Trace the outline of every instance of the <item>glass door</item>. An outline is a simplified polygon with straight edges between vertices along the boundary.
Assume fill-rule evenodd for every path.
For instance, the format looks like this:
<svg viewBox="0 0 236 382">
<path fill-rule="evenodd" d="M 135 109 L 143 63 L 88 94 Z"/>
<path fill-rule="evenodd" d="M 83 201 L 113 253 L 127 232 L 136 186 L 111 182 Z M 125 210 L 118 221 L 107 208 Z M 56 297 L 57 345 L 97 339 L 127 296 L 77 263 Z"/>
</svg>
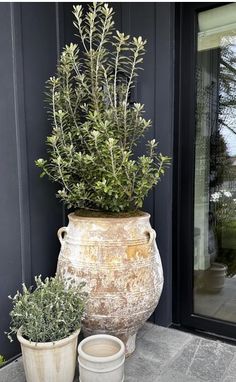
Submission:
<svg viewBox="0 0 236 382">
<path fill-rule="evenodd" d="M 216 3 L 184 4 L 180 5 L 179 21 L 177 28 L 177 39 L 180 43 L 179 56 L 179 73 L 176 69 L 176 99 L 179 103 L 175 111 L 176 134 L 178 135 L 177 160 L 178 165 L 176 173 L 176 221 L 174 219 L 175 245 L 177 249 L 173 260 L 176 266 L 174 292 L 174 301 L 175 321 L 185 327 L 210 332 L 222 336 L 236 339 L 236 2 L 220 6 Z"/>
<path fill-rule="evenodd" d="M 198 13 L 198 28 L 196 82 L 196 128 L 195 151 L 194 208 L 194 313 L 236 323 L 236 3 L 209 10 Z"/>
</svg>

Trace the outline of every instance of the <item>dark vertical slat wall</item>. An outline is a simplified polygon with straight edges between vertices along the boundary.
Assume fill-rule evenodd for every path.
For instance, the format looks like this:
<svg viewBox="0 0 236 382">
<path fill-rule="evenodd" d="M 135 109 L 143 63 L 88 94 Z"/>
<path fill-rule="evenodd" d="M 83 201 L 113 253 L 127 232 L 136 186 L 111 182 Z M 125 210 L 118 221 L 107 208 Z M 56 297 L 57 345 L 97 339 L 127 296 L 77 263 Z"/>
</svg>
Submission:
<svg viewBox="0 0 236 382">
<path fill-rule="evenodd" d="M 146 51 L 144 58 L 144 66 L 143 64 L 144 71 L 140 71 L 136 83 L 136 87 L 132 97 L 135 102 L 145 103 L 146 118 L 155 122 L 155 74 L 155 55 L 153 54 L 155 51 L 155 3 L 151 3 L 147 4 L 143 3 L 127 3 L 122 5 L 121 22 L 121 30 L 132 37 L 135 36 L 141 36 L 147 40 Z M 153 225 L 155 218 L 153 212 L 154 194 L 151 190 L 149 197 L 145 201 L 143 209 L 151 213 Z M 144 140 L 151 139 L 155 136 L 154 129 L 154 123 L 146 135 Z M 138 154 L 140 153 L 141 147 L 144 147 L 145 143 L 138 146 Z"/>
<path fill-rule="evenodd" d="M 54 3 L 38 3 L 34 4 L 22 3 L 22 25 L 23 57 L 24 63 L 23 67 L 24 85 L 25 113 L 27 144 L 28 170 L 29 201 L 30 205 L 30 217 L 32 264 L 32 275 L 39 274 L 54 274 L 59 248 L 59 244 L 56 235 L 57 230 L 62 224 L 62 205 L 55 197 L 55 186 L 45 178 L 40 179 L 39 175 L 39 171 L 34 164 L 34 160 L 46 156 L 46 151 L 45 140 L 50 130 L 50 125 L 47 120 L 47 116 L 45 106 L 45 82 L 52 74 L 54 76 L 57 59 L 59 32 L 57 25 L 58 19 L 57 5 Z"/>
<path fill-rule="evenodd" d="M 16 130 L 16 102 L 15 98 L 16 86 L 16 80 L 15 65 L 13 51 L 12 9 L 9 3 L 1 3 L 0 8 L 0 23 L 1 27 L 0 40 L 0 49 L 1 53 L 0 66 L 1 79 L 0 94 L 0 170 L 1 174 L 0 189 L 0 240 L 1 244 L 0 275 L 1 290 L 0 301 L 0 342 L 0 352 L 7 357 L 17 351 L 17 345 L 10 346 L 7 339 L 2 332 L 7 329 L 9 320 L 8 315 L 10 305 L 7 296 L 14 291 L 16 286 L 20 285 L 22 281 L 22 263 L 21 240 L 20 210 L 19 199 L 19 178 L 18 143 L 18 138 Z"/>
<path fill-rule="evenodd" d="M 175 25 L 174 24 L 175 14 L 174 3 L 160 3 L 156 5 L 155 32 L 155 67 L 154 71 L 155 79 L 155 134 L 156 138 L 159 142 L 159 148 L 162 153 L 173 158 L 174 114 L 174 32 Z M 153 211 L 155 219 L 155 228 L 157 232 L 157 240 L 159 247 L 163 264 L 165 282 L 159 305 L 155 313 L 155 322 L 165 326 L 171 324 L 172 320 L 172 224 L 172 207 L 173 197 L 172 193 L 173 185 L 173 164 L 168 170 L 157 188 L 155 192 Z"/>
<path fill-rule="evenodd" d="M 40 179 L 38 170 L 34 164 L 34 160 L 45 155 L 46 151 L 44 143 L 46 137 L 50 130 L 50 125 L 47 120 L 43 98 L 44 84 L 48 77 L 54 74 L 57 57 L 58 33 L 57 23 L 58 11 L 56 3 L 40 3 L 36 4 L 28 3 L 0 3 L 0 23 L 1 27 L 0 42 L 1 55 L 0 66 L 1 79 L 0 96 L 0 167 L 1 171 L 0 194 L 0 240 L 1 244 L 0 271 L 0 351 L 7 359 L 19 353 L 18 343 L 10 344 L 3 332 L 8 329 L 10 304 L 7 295 L 13 295 L 23 282 L 30 284 L 35 274 L 49 275 L 54 274 L 59 248 L 56 231 L 62 224 L 62 207 L 55 198 L 55 187 L 45 179 Z"/>
<path fill-rule="evenodd" d="M 136 36 L 140 35 L 148 41 L 146 47 L 146 54 L 144 58 L 144 71 L 139 74 L 137 85 L 137 90 L 135 93 L 135 101 L 145 103 L 146 117 L 153 120 L 152 128 L 146 136 L 149 140 L 154 136 L 159 143 L 159 149 L 163 154 L 173 157 L 173 111 L 174 91 L 173 87 L 174 73 L 174 3 L 146 3 L 121 3 L 121 28 L 125 33 Z M 144 209 L 150 213 L 152 217 L 152 223 L 157 233 L 157 242 L 160 252 L 163 264 L 165 282 L 163 292 L 158 306 L 152 318 L 154 322 L 163 325 L 170 325 L 172 321 L 172 184 L 172 168 L 170 168 L 157 187 L 149 195 L 144 205 Z"/>
<path fill-rule="evenodd" d="M 0 309 L 5 313 L 0 315 L 0 353 L 9 358 L 20 352 L 17 344 L 10 344 L 2 332 L 7 329 L 9 322 L 9 303 L 7 296 L 15 292 L 22 282 L 31 283 L 35 274 L 54 275 L 59 248 L 56 232 L 63 223 L 63 207 L 55 197 L 55 187 L 46 179 L 40 179 L 38 170 L 34 164 L 34 160 L 46 155 L 45 139 L 50 130 L 50 124 L 47 120 L 43 94 L 45 81 L 54 74 L 58 53 L 65 42 L 74 41 L 71 10 L 73 3 L 0 3 L 0 23 L 1 27 L 0 42 L 1 55 L 0 66 L 1 79 L 0 96 L 0 163 L 1 175 L 0 190 L 1 224 Z M 173 91 L 172 87 L 173 45 L 173 4 L 147 3 L 112 3 L 116 13 L 116 28 L 132 35 L 141 35 L 148 40 L 143 72 L 140 73 L 134 97 L 134 101 L 145 103 L 146 117 L 153 119 L 153 126 L 146 138 L 154 137 L 160 142 L 159 147 L 164 154 L 172 156 L 172 141 Z M 171 168 L 156 190 L 151 192 L 145 203 L 145 209 L 152 214 L 152 222 L 157 232 L 157 239 L 164 267 L 165 283 L 163 294 L 158 308 L 153 316 L 154 322 L 168 326 L 172 320 L 172 299 L 171 295 L 172 281 L 172 175 Z"/>
</svg>

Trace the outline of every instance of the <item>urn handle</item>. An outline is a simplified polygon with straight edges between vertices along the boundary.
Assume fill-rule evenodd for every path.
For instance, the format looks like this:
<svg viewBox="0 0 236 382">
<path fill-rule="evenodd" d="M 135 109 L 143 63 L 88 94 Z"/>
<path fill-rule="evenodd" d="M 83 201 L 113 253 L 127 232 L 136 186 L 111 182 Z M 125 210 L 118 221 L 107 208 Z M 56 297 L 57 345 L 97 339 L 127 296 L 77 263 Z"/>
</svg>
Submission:
<svg viewBox="0 0 236 382">
<path fill-rule="evenodd" d="M 62 227 L 57 231 L 57 235 L 59 240 L 62 246 L 63 242 L 64 244 L 65 236 L 67 235 L 67 231 L 68 231 L 67 227 Z"/>
<path fill-rule="evenodd" d="M 152 244 L 156 237 L 156 233 L 154 229 L 150 228 L 150 229 L 144 231 L 144 233 L 146 236 L 147 238 L 148 236 L 148 243 L 146 244 L 150 245 Z"/>
</svg>

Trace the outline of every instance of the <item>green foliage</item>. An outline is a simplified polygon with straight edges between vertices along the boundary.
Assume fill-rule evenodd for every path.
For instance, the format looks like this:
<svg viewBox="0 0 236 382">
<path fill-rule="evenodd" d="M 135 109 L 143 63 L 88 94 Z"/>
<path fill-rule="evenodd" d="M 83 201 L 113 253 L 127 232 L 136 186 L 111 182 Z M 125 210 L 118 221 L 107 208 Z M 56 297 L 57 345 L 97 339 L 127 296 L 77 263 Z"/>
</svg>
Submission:
<svg viewBox="0 0 236 382">
<path fill-rule="evenodd" d="M 236 251 L 235 249 L 227 248 L 221 248 L 218 255 L 216 259 L 216 261 L 221 263 L 227 266 L 227 276 L 230 277 L 234 277 L 236 274 Z"/>
<path fill-rule="evenodd" d="M 236 215 L 236 199 L 234 199 L 230 191 L 224 190 L 225 189 L 212 193 L 210 199 L 211 205 L 211 209 L 214 215 L 216 222 L 216 226 L 220 227 L 224 224 L 228 223 L 234 219 Z"/>
<path fill-rule="evenodd" d="M 220 225 L 220 224 L 216 226 L 216 232 L 218 244 L 218 253 L 216 261 L 225 264 L 227 267 L 227 276 L 232 277 L 236 275 L 236 239 L 235 235 L 236 229 L 236 220 L 231 218 L 233 220 L 224 221 L 224 224 Z"/>
<path fill-rule="evenodd" d="M 234 177 L 232 163 L 228 151 L 227 144 L 221 130 L 221 124 L 218 124 L 218 128 L 211 134 L 210 139 L 210 185 L 211 189 L 215 189 L 224 183 L 225 180 L 233 181 Z"/>
<path fill-rule="evenodd" d="M 4 356 L 0 355 L 0 367 L 3 366 L 4 362 L 5 364 L 5 360 Z"/>
<path fill-rule="evenodd" d="M 61 187 L 57 194 L 69 207 L 102 210 L 114 212 L 135 210 L 142 207 L 144 198 L 148 192 L 159 180 L 170 160 L 169 158 L 157 153 L 157 144 L 154 139 L 147 143 L 147 153 L 135 159 L 135 148 L 140 139 L 151 125 L 151 121 L 143 117 L 144 105 L 137 103 L 129 104 L 130 94 L 142 62 L 146 43 L 141 37 L 130 37 L 118 31 L 114 32 L 113 9 L 102 3 L 94 3 L 89 5 L 88 13 L 83 14 L 83 9 L 81 5 L 74 6 L 74 24 L 77 30 L 82 50 L 75 44 L 66 45 L 59 60 L 56 76 L 50 78 L 47 84 L 47 94 L 49 106 L 49 113 L 52 124 L 52 133 L 47 139 L 47 144 L 49 148 L 49 159 L 38 159 L 35 164 L 42 169 L 41 176 L 48 175 L 51 180 L 59 183 Z"/>
<path fill-rule="evenodd" d="M 47 278 L 42 282 L 41 276 L 35 278 L 36 287 L 33 289 L 32 287 L 28 288 L 23 284 L 23 288 L 22 293 L 18 291 L 14 297 L 8 296 L 12 300 L 13 308 L 10 314 L 11 317 L 10 332 L 6 333 L 12 342 L 12 334 L 17 333 L 18 329 L 22 327 L 22 336 L 27 339 L 34 342 L 45 342 L 56 341 L 65 338 L 74 332 L 79 329 L 82 316 L 83 315 L 85 294 L 82 291 L 83 284 L 76 286 L 73 281 L 66 285 L 64 281 L 58 277 L 52 278 Z"/>
<path fill-rule="evenodd" d="M 215 230 L 218 246 L 218 252 L 217 256 L 216 261 L 227 265 L 227 276 L 232 277 L 236 274 L 236 244 L 235 235 L 236 223 L 235 219 L 236 213 L 236 200 L 229 191 L 225 190 L 219 190 L 211 195 L 210 202 L 211 200 L 211 209 L 213 213 L 215 220 Z"/>
</svg>

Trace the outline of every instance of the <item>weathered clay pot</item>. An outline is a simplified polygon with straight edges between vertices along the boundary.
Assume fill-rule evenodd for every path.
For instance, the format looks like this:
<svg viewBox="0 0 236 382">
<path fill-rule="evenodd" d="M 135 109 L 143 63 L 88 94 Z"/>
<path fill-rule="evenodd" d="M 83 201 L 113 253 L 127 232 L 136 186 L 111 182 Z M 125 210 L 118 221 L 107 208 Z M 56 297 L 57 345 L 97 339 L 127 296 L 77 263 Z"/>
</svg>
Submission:
<svg viewBox="0 0 236 382">
<path fill-rule="evenodd" d="M 87 286 L 88 300 L 85 310 L 85 317 L 82 323 L 82 329 L 85 336 L 100 333 L 108 334 L 116 336 L 124 342 L 126 347 L 126 355 L 131 354 L 135 348 L 135 339 L 138 330 L 151 315 L 158 303 L 163 288 L 163 274 L 161 261 L 155 240 L 156 235 L 149 222 L 150 214 L 140 212 L 139 216 L 119 217 L 86 217 L 73 213 L 69 214 L 69 225 L 59 229 L 58 234 L 61 244 L 61 249 L 58 261 L 57 273 L 65 278 L 74 278 L 77 282 L 85 281 Z"/>
</svg>

